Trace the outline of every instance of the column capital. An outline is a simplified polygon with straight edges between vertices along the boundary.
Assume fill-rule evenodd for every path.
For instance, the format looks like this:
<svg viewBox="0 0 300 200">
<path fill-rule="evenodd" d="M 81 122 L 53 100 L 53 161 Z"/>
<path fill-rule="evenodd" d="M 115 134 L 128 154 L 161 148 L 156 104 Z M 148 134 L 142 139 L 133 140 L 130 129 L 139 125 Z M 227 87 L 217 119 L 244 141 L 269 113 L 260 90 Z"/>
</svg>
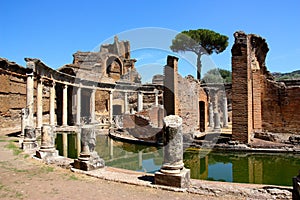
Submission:
<svg viewBox="0 0 300 200">
<path fill-rule="evenodd" d="M 68 85 L 66 84 L 64 84 L 62 85 L 63 89 L 67 89 L 68 87 Z"/>
</svg>

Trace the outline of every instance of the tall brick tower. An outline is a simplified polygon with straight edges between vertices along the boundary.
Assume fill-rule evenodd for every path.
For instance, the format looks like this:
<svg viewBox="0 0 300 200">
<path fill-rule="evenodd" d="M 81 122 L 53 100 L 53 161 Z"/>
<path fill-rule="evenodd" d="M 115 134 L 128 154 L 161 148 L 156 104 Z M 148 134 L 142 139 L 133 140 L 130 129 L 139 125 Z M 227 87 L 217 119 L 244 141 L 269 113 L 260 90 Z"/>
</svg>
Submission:
<svg viewBox="0 0 300 200">
<path fill-rule="evenodd" d="M 265 39 L 253 34 L 246 34 L 243 32 L 239 31 L 234 33 L 235 42 L 232 48 L 232 92 L 233 90 L 232 99 L 232 114 L 233 112 L 232 120 L 233 124 L 232 129 L 232 138 L 243 143 L 249 143 L 251 139 L 251 135 L 256 131 L 262 131 L 262 101 L 261 97 L 262 83 L 262 72 L 266 69 L 265 62 L 266 55 L 269 50 Z"/>
</svg>

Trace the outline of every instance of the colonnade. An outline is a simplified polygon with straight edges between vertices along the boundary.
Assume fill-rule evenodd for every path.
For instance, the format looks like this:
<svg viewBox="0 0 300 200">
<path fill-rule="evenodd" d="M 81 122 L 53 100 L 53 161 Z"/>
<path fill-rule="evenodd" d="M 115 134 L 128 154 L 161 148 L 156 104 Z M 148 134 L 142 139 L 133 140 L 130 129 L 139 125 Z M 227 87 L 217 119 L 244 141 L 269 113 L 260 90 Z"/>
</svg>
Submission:
<svg viewBox="0 0 300 200">
<path fill-rule="evenodd" d="M 215 90 L 211 89 L 210 92 L 211 93 L 209 105 L 209 110 L 208 108 L 209 114 L 209 126 L 213 131 L 217 132 L 221 131 L 221 123 L 219 110 L 222 111 L 222 127 L 227 128 L 228 126 L 228 116 L 227 99 L 226 94 L 218 95 L 218 92 Z M 219 101 L 219 99 L 221 96 L 221 101 Z M 218 107 L 221 105 L 221 108 Z M 218 103 L 222 101 L 222 103 Z"/>
<path fill-rule="evenodd" d="M 96 122 L 95 113 L 96 108 L 95 105 L 97 87 L 84 87 L 81 83 L 77 84 L 71 84 L 67 82 L 61 82 L 51 79 L 45 78 L 41 76 L 36 78 L 36 105 L 34 105 L 34 73 L 27 73 L 26 100 L 26 106 L 28 115 L 26 119 L 22 125 L 25 128 L 26 125 L 34 128 L 40 133 L 43 123 L 43 89 L 44 85 L 49 86 L 49 124 L 53 126 L 57 126 L 57 121 L 55 109 L 56 101 L 56 87 L 59 83 L 62 87 L 62 93 L 61 112 L 62 126 L 68 126 L 68 103 L 69 99 L 68 91 L 68 87 L 73 87 L 75 98 L 75 103 L 76 113 L 74 123 L 75 121 L 75 125 L 81 125 L 82 123 L 81 119 L 82 99 L 82 90 L 85 89 L 91 90 L 90 95 L 90 122 L 92 123 Z M 109 94 L 109 122 L 113 124 L 113 98 L 114 90 L 108 90 Z M 144 93 L 141 91 L 132 91 L 137 93 L 137 111 L 139 112 L 143 110 L 143 99 Z M 129 91 L 124 91 L 124 113 L 130 113 L 129 107 L 128 94 Z M 154 91 L 155 96 L 155 100 L 154 105 L 158 107 L 158 90 Z M 36 106 L 36 122 L 34 125 L 34 111 L 34 106 Z"/>
</svg>

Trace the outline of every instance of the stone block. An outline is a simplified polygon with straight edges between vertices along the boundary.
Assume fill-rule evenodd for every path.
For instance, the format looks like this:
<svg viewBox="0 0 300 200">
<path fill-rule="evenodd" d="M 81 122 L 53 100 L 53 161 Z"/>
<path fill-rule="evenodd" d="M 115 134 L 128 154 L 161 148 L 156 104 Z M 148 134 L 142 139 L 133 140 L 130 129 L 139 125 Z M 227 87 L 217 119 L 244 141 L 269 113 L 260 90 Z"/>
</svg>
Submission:
<svg viewBox="0 0 300 200">
<path fill-rule="evenodd" d="M 183 168 L 180 172 L 180 173 L 175 174 L 163 173 L 160 171 L 156 172 L 155 175 L 155 184 L 160 185 L 175 187 L 182 188 L 188 188 L 190 184 L 190 170 L 185 168 Z"/>
</svg>

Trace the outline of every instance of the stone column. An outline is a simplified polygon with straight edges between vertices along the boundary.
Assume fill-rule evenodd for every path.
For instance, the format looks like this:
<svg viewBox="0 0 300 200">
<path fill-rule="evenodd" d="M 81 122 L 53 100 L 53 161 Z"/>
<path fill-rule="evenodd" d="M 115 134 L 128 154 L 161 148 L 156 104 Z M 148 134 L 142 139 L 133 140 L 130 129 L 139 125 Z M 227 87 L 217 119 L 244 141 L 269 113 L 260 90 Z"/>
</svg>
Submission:
<svg viewBox="0 0 300 200">
<path fill-rule="evenodd" d="M 214 130 L 212 131 L 216 132 L 220 132 L 221 131 L 220 120 L 220 114 L 217 112 L 215 112 L 214 115 Z"/>
<path fill-rule="evenodd" d="M 155 90 L 155 106 L 158 106 L 158 90 Z"/>
<path fill-rule="evenodd" d="M 142 92 L 139 91 L 138 94 L 138 102 L 136 103 L 138 103 L 137 107 L 137 111 L 139 112 L 143 110 L 143 96 Z"/>
<path fill-rule="evenodd" d="M 91 123 L 95 123 L 95 97 L 96 89 L 93 89 L 91 93 L 90 102 L 90 109 L 91 119 Z"/>
<path fill-rule="evenodd" d="M 97 152 L 95 151 L 96 139 L 95 129 L 94 125 L 84 125 L 81 129 L 81 152 L 79 158 L 74 161 L 74 167 L 77 169 L 88 171 L 104 167 L 104 160 L 99 157 Z"/>
<path fill-rule="evenodd" d="M 41 129 L 43 122 L 43 91 L 43 86 L 42 79 L 38 79 L 37 82 L 37 91 L 36 100 L 37 98 L 36 111 L 37 115 L 36 120 L 36 127 L 37 135 L 40 135 L 41 131 Z"/>
<path fill-rule="evenodd" d="M 25 129 L 24 135 L 24 139 L 22 145 L 22 149 L 25 150 L 32 150 L 36 149 L 38 145 L 37 146 L 36 137 L 35 130 L 34 128 L 30 126 L 26 126 Z"/>
<path fill-rule="evenodd" d="M 63 126 L 67 126 L 68 113 L 67 104 L 68 106 L 67 100 L 68 102 L 68 87 L 67 85 L 63 85 L 63 99 L 62 114 L 62 124 Z"/>
<path fill-rule="evenodd" d="M 23 136 L 24 138 L 25 128 L 27 126 L 28 122 L 28 108 L 22 108 L 21 113 L 21 136 Z"/>
<path fill-rule="evenodd" d="M 33 73 L 28 73 L 30 74 L 27 74 L 26 93 L 26 106 L 28 110 L 28 123 L 27 125 L 31 127 L 34 127 L 34 121 L 33 116 L 34 108 L 33 110 L 34 102 L 34 80 Z"/>
<path fill-rule="evenodd" d="M 209 104 L 209 126 L 210 128 L 214 128 L 214 115 L 213 108 L 213 104 L 211 101 Z"/>
<path fill-rule="evenodd" d="M 184 168 L 183 157 L 183 146 L 182 123 L 182 119 L 178 116 L 174 115 L 170 115 L 164 118 L 164 134 L 163 138 L 164 148 L 164 159 L 163 164 L 159 172 L 155 172 L 155 184 L 165 185 L 169 186 L 178 187 L 188 187 L 190 182 L 190 170 Z"/>
<path fill-rule="evenodd" d="M 49 102 L 50 100 L 49 111 L 50 125 L 54 126 L 56 125 L 55 118 L 55 82 L 53 81 L 51 86 L 50 89 L 50 98 Z"/>
<path fill-rule="evenodd" d="M 79 125 L 81 124 L 81 85 L 77 88 L 76 95 L 76 124 Z"/>
<path fill-rule="evenodd" d="M 124 94 L 124 113 L 127 114 L 129 113 L 128 106 L 128 94 L 126 91 Z"/>
<path fill-rule="evenodd" d="M 44 159 L 48 157 L 53 157 L 58 156 L 58 152 L 55 148 L 55 141 L 56 135 L 54 129 L 55 128 L 51 125 L 43 125 L 41 131 L 41 146 L 39 150 L 39 151 L 36 152 L 36 156 L 41 159 Z"/>
<path fill-rule="evenodd" d="M 224 128 L 228 128 L 228 111 L 227 104 L 227 100 L 226 96 L 223 96 L 223 126 Z"/>
<path fill-rule="evenodd" d="M 66 132 L 62 132 L 62 136 L 63 150 L 63 155 L 64 157 L 68 157 L 68 133 Z"/>
<path fill-rule="evenodd" d="M 109 118 L 111 125 L 113 122 L 113 91 L 109 91 Z"/>
</svg>

